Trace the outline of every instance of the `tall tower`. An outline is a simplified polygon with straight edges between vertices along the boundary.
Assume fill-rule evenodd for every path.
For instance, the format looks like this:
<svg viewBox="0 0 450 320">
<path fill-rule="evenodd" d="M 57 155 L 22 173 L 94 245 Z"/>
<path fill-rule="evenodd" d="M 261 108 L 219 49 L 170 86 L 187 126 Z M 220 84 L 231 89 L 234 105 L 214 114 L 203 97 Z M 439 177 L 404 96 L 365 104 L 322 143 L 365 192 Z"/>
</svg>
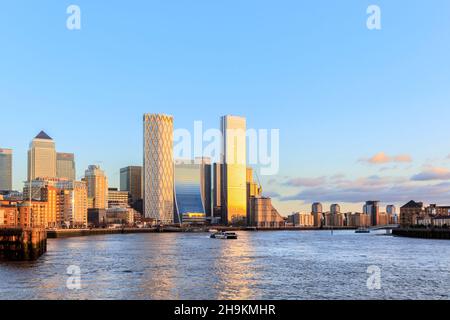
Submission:
<svg viewBox="0 0 450 320">
<path fill-rule="evenodd" d="M 85 172 L 85 181 L 87 185 L 88 207 L 90 210 L 91 208 L 98 209 L 106 209 L 108 201 L 108 180 L 103 170 L 101 170 L 99 166 L 95 165 L 90 165 Z"/>
<path fill-rule="evenodd" d="M 41 131 L 32 141 L 30 144 L 30 148 L 28 152 L 28 180 L 34 180 L 37 178 L 57 178 L 56 161 L 56 157 L 55 144 L 52 138 L 47 135 L 44 131 Z"/>
<path fill-rule="evenodd" d="M 222 173 L 223 202 L 222 209 L 224 213 L 224 223 L 231 224 L 245 224 L 247 213 L 247 185 L 246 180 L 247 176 L 246 157 L 246 119 L 242 117 L 228 115 L 221 118 L 221 128 L 223 140 L 222 152 L 223 174 Z"/>
<path fill-rule="evenodd" d="M 8 191 L 12 190 L 12 157 L 13 153 L 11 149 L 1 149 L 0 147 L 0 190 Z"/>
<path fill-rule="evenodd" d="M 173 117 L 168 115 L 158 114 L 145 114 L 144 119 L 144 209 L 145 217 L 154 219 L 158 222 L 164 224 L 170 224 L 174 222 L 174 173 L 173 150 Z"/>
<path fill-rule="evenodd" d="M 75 158 L 73 153 L 58 153 L 56 154 L 57 164 L 57 177 L 61 179 L 64 179 L 72 181 L 76 180 Z"/>
<path fill-rule="evenodd" d="M 378 225 L 379 223 L 379 201 L 366 201 L 366 203 L 363 208 L 364 213 L 370 216 L 371 225 L 374 226 Z"/>
<path fill-rule="evenodd" d="M 321 203 L 317 202 L 316 202 L 312 204 L 312 214 L 314 218 L 314 226 L 317 227 L 321 227 L 323 224 L 324 217 L 323 214 L 323 207 Z"/>
</svg>

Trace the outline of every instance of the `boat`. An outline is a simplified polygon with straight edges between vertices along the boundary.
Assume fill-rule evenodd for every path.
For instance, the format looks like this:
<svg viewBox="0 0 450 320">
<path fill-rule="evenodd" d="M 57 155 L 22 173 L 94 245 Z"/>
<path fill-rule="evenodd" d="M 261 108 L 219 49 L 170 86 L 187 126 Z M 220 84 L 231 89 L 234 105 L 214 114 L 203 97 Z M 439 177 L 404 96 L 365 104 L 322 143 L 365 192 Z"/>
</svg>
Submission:
<svg viewBox="0 0 450 320">
<path fill-rule="evenodd" d="M 366 233 L 370 233 L 370 229 L 363 227 L 359 228 L 354 232 L 360 234 Z"/>
<path fill-rule="evenodd" d="M 238 235 L 234 232 L 217 232 L 212 234 L 211 234 L 210 238 L 215 239 L 238 239 Z"/>
</svg>

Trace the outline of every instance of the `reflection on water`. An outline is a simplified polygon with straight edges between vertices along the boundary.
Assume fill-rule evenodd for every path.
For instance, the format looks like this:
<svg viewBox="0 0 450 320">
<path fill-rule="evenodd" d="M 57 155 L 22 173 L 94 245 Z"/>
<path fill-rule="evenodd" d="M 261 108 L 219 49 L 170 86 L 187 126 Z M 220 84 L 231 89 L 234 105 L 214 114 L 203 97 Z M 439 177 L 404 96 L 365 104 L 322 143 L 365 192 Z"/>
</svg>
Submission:
<svg viewBox="0 0 450 320">
<path fill-rule="evenodd" d="M 157 234 L 111 235 L 49 240 L 47 253 L 37 262 L 0 262 L 0 292 L 2 297 L 10 299 L 450 299 L 450 243 L 446 241 L 398 238 L 372 234 L 356 234 L 348 230 L 332 234 L 328 232 L 240 232 L 238 241 L 209 239 L 208 234 Z M 73 264 L 81 268 L 82 290 L 72 292 L 66 288 L 67 268 Z M 373 291 L 367 288 L 367 268 L 372 265 L 379 266 L 382 271 L 382 289 Z"/>
</svg>

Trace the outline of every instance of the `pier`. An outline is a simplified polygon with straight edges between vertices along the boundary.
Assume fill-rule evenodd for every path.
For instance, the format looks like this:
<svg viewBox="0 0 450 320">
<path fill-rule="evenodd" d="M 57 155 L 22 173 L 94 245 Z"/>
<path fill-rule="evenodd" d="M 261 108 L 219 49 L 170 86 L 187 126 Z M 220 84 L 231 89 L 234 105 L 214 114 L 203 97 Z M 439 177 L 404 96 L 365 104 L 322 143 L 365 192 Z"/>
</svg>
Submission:
<svg viewBox="0 0 450 320">
<path fill-rule="evenodd" d="M 47 237 L 45 229 L 41 228 L 23 228 L 17 227 L 15 228 L 0 228 L 0 259 L 19 261 L 36 260 L 47 251 Z"/>
</svg>

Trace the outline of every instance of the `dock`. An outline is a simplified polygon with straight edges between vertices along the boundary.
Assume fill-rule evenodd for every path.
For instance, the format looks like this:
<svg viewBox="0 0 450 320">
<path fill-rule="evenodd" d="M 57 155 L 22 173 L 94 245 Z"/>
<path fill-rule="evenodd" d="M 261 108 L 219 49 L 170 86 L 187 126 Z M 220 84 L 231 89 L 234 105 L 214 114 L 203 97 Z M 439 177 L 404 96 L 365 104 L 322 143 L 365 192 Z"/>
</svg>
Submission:
<svg viewBox="0 0 450 320">
<path fill-rule="evenodd" d="M 16 261 L 27 261 L 36 260 L 47 251 L 47 237 L 46 230 L 42 228 L 27 228 L 15 227 L 13 228 L 0 228 L 0 259 Z"/>
</svg>

